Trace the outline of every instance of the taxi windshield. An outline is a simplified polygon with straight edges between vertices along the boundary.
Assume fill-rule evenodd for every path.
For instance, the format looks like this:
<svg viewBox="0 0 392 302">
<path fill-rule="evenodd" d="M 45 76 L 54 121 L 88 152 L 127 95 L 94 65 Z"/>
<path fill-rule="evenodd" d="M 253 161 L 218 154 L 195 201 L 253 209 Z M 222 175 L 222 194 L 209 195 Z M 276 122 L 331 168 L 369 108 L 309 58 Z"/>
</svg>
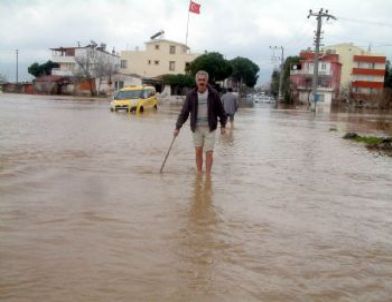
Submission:
<svg viewBox="0 0 392 302">
<path fill-rule="evenodd" d="M 142 96 L 143 90 L 125 90 L 123 91 L 119 91 L 115 94 L 114 99 L 117 100 L 135 99 L 141 98 Z"/>
</svg>

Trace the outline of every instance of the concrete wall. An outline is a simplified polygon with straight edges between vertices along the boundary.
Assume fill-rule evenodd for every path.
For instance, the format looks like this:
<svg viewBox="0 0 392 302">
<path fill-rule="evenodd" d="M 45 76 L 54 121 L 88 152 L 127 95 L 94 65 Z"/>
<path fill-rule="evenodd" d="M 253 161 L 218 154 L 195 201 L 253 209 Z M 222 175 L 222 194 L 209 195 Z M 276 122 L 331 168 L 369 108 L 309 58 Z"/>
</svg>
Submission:
<svg viewBox="0 0 392 302">
<path fill-rule="evenodd" d="M 318 104 L 329 105 L 332 103 L 333 97 L 333 92 L 329 91 L 318 91 L 319 97 L 319 99 Z M 307 91 L 300 91 L 299 94 L 299 101 L 304 104 L 307 104 L 308 102 L 309 92 Z"/>
</svg>

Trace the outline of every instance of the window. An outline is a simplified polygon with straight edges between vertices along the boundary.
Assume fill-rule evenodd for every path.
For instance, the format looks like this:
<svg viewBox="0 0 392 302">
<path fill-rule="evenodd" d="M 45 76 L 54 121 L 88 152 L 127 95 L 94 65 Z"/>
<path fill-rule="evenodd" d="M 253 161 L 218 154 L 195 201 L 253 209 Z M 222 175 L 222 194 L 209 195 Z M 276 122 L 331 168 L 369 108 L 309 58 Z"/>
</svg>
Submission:
<svg viewBox="0 0 392 302">
<path fill-rule="evenodd" d="M 63 69 L 70 70 L 74 70 L 74 68 L 75 64 L 73 63 L 65 63 L 61 64 L 60 68 L 61 70 L 63 66 L 65 68 Z"/>
<path fill-rule="evenodd" d="M 326 70 L 326 63 L 322 63 L 321 65 L 321 69 L 324 70 Z"/>
<path fill-rule="evenodd" d="M 155 46 L 156 51 L 157 50 L 159 50 L 159 45 L 157 43 Z"/>
<path fill-rule="evenodd" d="M 121 60 L 120 65 L 120 66 L 122 69 L 126 69 L 127 67 L 127 60 Z"/>
<path fill-rule="evenodd" d="M 371 67 L 369 68 L 374 69 L 375 69 L 375 63 L 371 63 Z"/>
<path fill-rule="evenodd" d="M 325 102 L 325 95 L 323 94 L 317 94 L 317 101 L 320 102 Z"/>
<path fill-rule="evenodd" d="M 155 65 L 159 65 L 159 60 L 155 60 L 154 63 Z"/>
<path fill-rule="evenodd" d="M 171 45 L 170 48 L 170 54 L 175 54 L 176 50 L 176 47 L 173 45 Z"/>
<path fill-rule="evenodd" d="M 123 88 L 124 86 L 124 81 L 115 81 L 115 90 L 118 90 Z"/>
<path fill-rule="evenodd" d="M 141 97 L 143 92 L 142 90 L 128 90 L 126 91 L 119 91 L 114 95 L 114 99 L 117 100 L 136 99 Z M 124 86 L 124 82 L 123 81 L 119 81 L 119 89 L 120 89 Z"/>
<path fill-rule="evenodd" d="M 148 64 L 151 65 L 151 60 L 148 60 Z"/>
<path fill-rule="evenodd" d="M 169 64 L 169 69 L 170 71 L 174 71 L 175 69 L 175 61 L 170 61 Z"/>
<path fill-rule="evenodd" d="M 318 79 L 318 86 L 325 88 L 329 88 L 331 85 L 329 80 L 327 79 L 329 78 L 322 77 Z"/>
</svg>

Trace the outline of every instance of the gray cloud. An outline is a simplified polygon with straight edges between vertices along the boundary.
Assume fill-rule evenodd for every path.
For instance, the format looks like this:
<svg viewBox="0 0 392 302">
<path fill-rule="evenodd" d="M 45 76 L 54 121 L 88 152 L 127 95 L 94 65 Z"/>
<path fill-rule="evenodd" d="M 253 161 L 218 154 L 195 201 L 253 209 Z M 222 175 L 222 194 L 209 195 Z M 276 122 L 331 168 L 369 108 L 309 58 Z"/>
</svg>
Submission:
<svg viewBox="0 0 392 302">
<path fill-rule="evenodd" d="M 295 55 L 302 49 L 312 46 L 315 20 L 306 18 L 309 9 L 327 8 L 340 20 L 327 22 L 324 26 L 324 44 L 331 44 L 345 42 L 353 42 L 366 48 L 371 42 L 373 51 L 392 57 L 390 34 L 392 26 L 389 22 L 389 15 L 392 10 L 392 0 L 381 0 L 362 2 L 350 0 L 313 1 L 309 0 L 297 1 L 282 0 L 278 1 L 244 0 L 195 0 L 202 5 L 200 15 L 190 14 L 189 43 L 193 51 L 201 52 L 205 50 L 222 52 L 228 59 L 238 56 L 248 57 L 261 66 L 261 81 L 268 81 L 274 64 L 271 60 L 272 53 L 268 45 L 284 45 L 287 55 Z M 15 49 L 20 49 L 20 71 L 22 78 L 28 79 L 26 67 L 35 61 L 45 61 L 50 58 L 49 47 L 76 45 L 78 41 L 85 45 L 90 39 L 106 43 L 117 50 L 132 49 L 136 46 L 142 47 L 151 34 L 161 29 L 165 30 L 166 38 L 181 41 L 185 40 L 188 1 L 168 0 L 133 1 L 119 0 L 54 1 L 32 0 L 6 1 L 0 0 L 0 73 L 6 73 L 10 80 L 14 79 Z M 359 20 L 372 21 L 360 24 Z"/>
</svg>

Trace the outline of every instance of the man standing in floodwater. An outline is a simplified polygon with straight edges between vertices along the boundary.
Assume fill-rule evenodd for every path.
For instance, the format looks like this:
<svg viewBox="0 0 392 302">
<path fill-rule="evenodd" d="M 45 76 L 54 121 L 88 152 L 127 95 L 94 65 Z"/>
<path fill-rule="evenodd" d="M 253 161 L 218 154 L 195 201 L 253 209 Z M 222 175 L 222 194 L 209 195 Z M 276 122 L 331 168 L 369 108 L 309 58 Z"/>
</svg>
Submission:
<svg viewBox="0 0 392 302">
<path fill-rule="evenodd" d="M 233 92 L 232 88 L 228 88 L 227 92 L 222 96 L 222 100 L 225 112 L 230 120 L 231 127 L 233 127 L 234 117 L 235 114 L 238 109 L 238 98 Z"/>
<path fill-rule="evenodd" d="M 193 134 L 193 140 L 195 148 L 196 164 L 198 173 L 201 174 L 203 165 L 203 150 L 205 153 L 206 171 L 207 175 L 210 175 L 213 162 L 213 153 L 215 142 L 215 138 L 218 121 L 218 116 L 221 126 L 221 134 L 225 134 L 225 127 L 227 118 L 221 101 L 218 92 L 208 84 L 209 74 L 205 71 L 201 70 L 196 73 L 195 79 L 196 83 L 196 87 L 190 91 L 187 95 L 181 111 L 178 117 L 174 132 L 174 136 L 178 135 L 182 126 L 187 121 L 190 112 L 190 127 Z"/>
</svg>

